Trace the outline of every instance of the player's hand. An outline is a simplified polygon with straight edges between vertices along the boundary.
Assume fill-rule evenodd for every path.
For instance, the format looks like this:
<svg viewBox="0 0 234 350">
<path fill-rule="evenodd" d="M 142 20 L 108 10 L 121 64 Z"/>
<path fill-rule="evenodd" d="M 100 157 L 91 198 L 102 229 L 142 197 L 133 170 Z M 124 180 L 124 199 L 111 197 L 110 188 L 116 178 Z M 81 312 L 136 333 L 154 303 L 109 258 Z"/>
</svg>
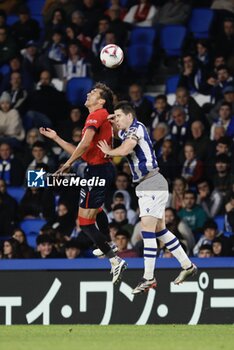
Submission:
<svg viewBox="0 0 234 350">
<path fill-rule="evenodd" d="M 108 155 L 109 151 L 111 151 L 111 147 L 107 144 L 106 140 L 101 140 L 103 141 L 99 141 L 97 145 L 101 150 L 103 153 Z"/>
<path fill-rule="evenodd" d="M 72 166 L 68 163 L 66 163 L 56 171 L 53 175 L 53 176 L 57 176 L 68 173 L 71 167 Z"/>
<path fill-rule="evenodd" d="M 45 128 L 41 127 L 42 128 L 39 128 L 40 133 L 50 139 L 55 140 L 55 139 L 57 136 L 57 134 L 55 130 L 49 128 Z"/>
<path fill-rule="evenodd" d="M 112 124 L 116 123 L 115 122 L 115 114 L 110 114 L 107 118 L 108 121 Z"/>
</svg>

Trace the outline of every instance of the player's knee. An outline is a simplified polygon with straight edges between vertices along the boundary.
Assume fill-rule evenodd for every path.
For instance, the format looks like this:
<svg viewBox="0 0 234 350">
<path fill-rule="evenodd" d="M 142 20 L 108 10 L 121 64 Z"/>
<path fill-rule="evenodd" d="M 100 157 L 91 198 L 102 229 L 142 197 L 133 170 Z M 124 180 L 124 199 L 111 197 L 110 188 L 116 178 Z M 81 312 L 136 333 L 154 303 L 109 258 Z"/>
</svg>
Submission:
<svg viewBox="0 0 234 350">
<path fill-rule="evenodd" d="M 143 231 L 154 232 L 155 232 L 157 224 L 157 219 L 153 217 L 147 216 L 145 217 L 141 217 L 141 226 Z"/>
</svg>

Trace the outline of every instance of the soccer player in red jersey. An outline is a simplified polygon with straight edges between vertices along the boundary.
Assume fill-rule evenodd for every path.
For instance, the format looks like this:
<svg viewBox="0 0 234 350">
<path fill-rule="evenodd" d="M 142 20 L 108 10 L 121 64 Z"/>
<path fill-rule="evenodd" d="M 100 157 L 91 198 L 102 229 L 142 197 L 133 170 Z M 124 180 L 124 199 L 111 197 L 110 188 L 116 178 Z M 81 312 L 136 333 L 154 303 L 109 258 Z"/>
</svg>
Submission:
<svg viewBox="0 0 234 350">
<path fill-rule="evenodd" d="M 87 180 L 94 177 L 98 177 L 106 181 L 105 186 L 92 187 L 88 186 L 82 187 L 80 193 L 79 213 L 78 215 L 80 226 L 84 232 L 110 260 L 113 276 L 112 282 L 117 283 L 120 279 L 127 265 L 125 261 L 117 256 L 108 243 L 105 235 L 96 227 L 95 223 L 98 216 L 102 215 L 102 220 L 97 221 L 98 227 L 100 221 L 108 223 L 105 217 L 105 213 L 101 211 L 101 207 L 104 203 L 105 197 L 105 193 L 113 179 L 114 175 L 114 169 L 110 159 L 106 157 L 97 145 L 99 141 L 104 139 L 110 146 L 112 143 L 112 127 L 107 118 L 113 107 L 113 93 L 105 84 L 97 83 L 93 89 L 87 95 L 87 99 L 85 105 L 88 109 L 90 113 L 87 118 L 82 133 L 82 138 L 78 146 L 76 147 L 60 138 L 55 131 L 50 129 L 40 128 L 40 133 L 53 140 L 72 156 L 67 161 L 56 173 L 58 175 L 67 172 L 75 161 L 80 158 L 87 162 L 88 164 L 85 170 L 85 174 L 84 178 Z"/>
</svg>

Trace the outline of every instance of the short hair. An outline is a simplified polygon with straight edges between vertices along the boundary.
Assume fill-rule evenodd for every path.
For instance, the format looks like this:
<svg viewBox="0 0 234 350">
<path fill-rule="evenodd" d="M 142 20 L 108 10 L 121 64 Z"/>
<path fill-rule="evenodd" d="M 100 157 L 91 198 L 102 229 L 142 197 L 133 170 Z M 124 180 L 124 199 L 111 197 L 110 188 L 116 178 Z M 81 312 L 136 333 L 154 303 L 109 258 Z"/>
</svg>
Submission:
<svg viewBox="0 0 234 350">
<path fill-rule="evenodd" d="M 37 147 L 40 148 L 44 148 L 42 149 L 46 150 L 46 146 L 44 142 L 42 141 L 37 141 L 33 144 L 32 149 Z"/>
<path fill-rule="evenodd" d="M 117 204 L 113 207 L 113 211 L 120 210 L 124 210 L 126 212 L 127 211 L 125 205 L 123 204 Z"/>
<path fill-rule="evenodd" d="M 194 191 L 190 190 L 186 190 L 184 193 L 183 198 L 185 198 L 186 194 L 192 194 L 193 195 L 195 200 L 196 200 L 197 196 L 197 195 Z"/>
<path fill-rule="evenodd" d="M 126 116 L 129 113 L 131 113 L 135 119 L 136 115 L 136 113 L 132 105 L 127 101 L 122 101 L 118 102 L 114 107 L 114 111 L 115 110 L 121 109 Z"/>
<path fill-rule="evenodd" d="M 215 164 L 219 163 L 230 164 L 231 162 L 231 161 L 230 157 L 226 154 L 218 154 L 220 155 L 216 156 L 215 160 Z"/>
<path fill-rule="evenodd" d="M 114 199 L 119 198 L 124 199 L 124 196 L 122 192 L 116 192 L 115 196 L 114 194 Z"/>
<path fill-rule="evenodd" d="M 128 239 L 130 239 L 130 235 L 128 231 L 121 229 L 120 231 L 119 229 L 115 235 L 115 237 L 119 236 L 123 236 L 127 238 Z"/>
<path fill-rule="evenodd" d="M 231 110 L 232 110 L 232 106 L 231 103 L 224 101 L 223 101 L 220 106 L 219 109 L 224 106 L 226 106 Z"/>
<path fill-rule="evenodd" d="M 208 251 L 212 252 L 212 245 L 208 244 L 202 244 L 199 249 L 199 252 L 203 250 L 210 250 Z"/>
<path fill-rule="evenodd" d="M 216 68 L 217 72 L 221 70 L 227 70 L 229 73 L 229 70 L 227 66 L 228 65 L 223 65 L 225 64 L 221 65 L 220 65 Z"/>
<path fill-rule="evenodd" d="M 161 95 L 157 95 L 155 98 L 155 102 L 157 102 L 159 100 L 165 100 L 163 101 L 167 103 L 167 96 L 163 94 L 159 94 Z"/>
<path fill-rule="evenodd" d="M 184 116 L 186 116 L 186 114 L 184 108 L 180 106 L 175 106 L 171 109 L 171 113 L 173 116 L 173 113 L 177 110 L 178 110 L 182 113 L 183 113 Z"/>
<path fill-rule="evenodd" d="M 212 229 L 217 230 L 218 228 L 217 224 L 214 220 L 210 219 L 208 219 L 203 226 L 203 229 L 204 231 L 209 228 Z"/>
<path fill-rule="evenodd" d="M 99 89 L 101 90 L 100 95 L 101 98 L 105 100 L 105 103 L 103 107 L 110 113 L 113 113 L 113 92 L 106 84 L 99 82 L 95 84 L 94 88 Z"/>
<path fill-rule="evenodd" d="M 231 146 L 232 142 L 231 138 L 228 136 L 222 136 L 224 137 L 220 137 L 220 138 L 217 142 L 217 144 L 223 144 L 229 147 Z"/>
<path fill-rule="evenodd" d="M 176 89 L 176 93 L 182 91 L 184 91 L 188 97 L 189 95 L 189 90 L 185 87 L 181 87 L 183 86 L 179 87 Z"/>
</svg>

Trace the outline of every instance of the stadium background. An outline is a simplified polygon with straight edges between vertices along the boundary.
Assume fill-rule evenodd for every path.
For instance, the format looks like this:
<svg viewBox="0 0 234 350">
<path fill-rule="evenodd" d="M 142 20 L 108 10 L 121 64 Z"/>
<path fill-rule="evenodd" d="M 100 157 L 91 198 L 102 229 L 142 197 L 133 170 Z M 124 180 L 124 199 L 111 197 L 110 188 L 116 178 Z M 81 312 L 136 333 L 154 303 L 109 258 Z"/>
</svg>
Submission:
<svg viewBox="0 0 234 350">
<path fill-rule="evenodd" d="M 7 284 L 12 272 L 19 266 L 21 271 L 29 268 L 28 258 L 36 258 L 36 268 L 57 270 L 62 262 L 69 257 L 67 269 L 79 268 L 83 264 L 92 270 L 94 260 L 90 248 L 90 242 L 85 239 L 76 220 L 79 189 L 55 188 L 27 189 L 26 173 L 28 169 L 43 169 L 53 173 L 69 156 L 52 142 L 42 138 L 38 130 L 39 126 L 52 127 L 67 141 L 78 144 L 87 112 L 83 106 L 86 94 L 96 81 L 106 82 L 114 90 L 116 102 L 121 99 L 129 99 L 135 107 L 140 121 L 147 125 L 157 154 L 161 171 L 168 180 L 171 194 L 167 212 L 167 225 L 177 236 L 190 256 L 199 257 L 197 263 L 201 270 L 199 276 L 213 266 L 228 270 L 223 274 L 228 280 L 224 297 L 230 297 L 233 287 L 233 274 L 234 188 L 234 171 L 233 148 L 234 126 L 233 105 L 234 99 L 233 64 L 234 46 L 234 9 L 231 1 L 154 1 L 147 3 L 142 12 L 136 7 L 136 13 L 131 17 L 137 1 L 39 1 L 15 1 L 0 1 L 0 170 L 0 214 L 1 264 L 6 279 L 0 296 L 13 295 L 14 285 Z M 117 178 L 105 204 L 114 241 L 116 232 L 121 257 L 129 258 L 129 266 L 139 275 L 139 262 L 134 259 L 142 256 L 142 248 L 137 203 L 131 181 L 129 169 L 125 159 L 115 158 Z M 99 63 L 99 50 L 108 43 L 116 43 L 125 50 L 125 62 L 115 70 L 108 70 Z M 166 249 L 159 247 L 159 261 L 165 259 L 164 267 L 173 268 L 177 266 Z M 75 171 L 82 176 L 85 164 L 79 161 L 74 166 Z M 18 279 L 25 285 L 31 279 L 30 274 L 26 277 L 17 272 Z M 202 256 L 211 259 L 209 267 L 200 260 Z M 234 304 L 230 299 L 224 307 L 229 312 Z M 220 323 L 234 322 L 224 314 L 224 320 L 220 316 Z M 1 316 L 1 324 L 6 322 L 4 312 Z M 95 260 L 101 270 L 103 262 Z M 99 323 L 100 319 L 92 321 L 92 316 L 89 323 Z M 187 318 L 177 322 L 188 323 Z M 221 257 L 229 257 L 223 263 Z M 36 296 L 35 305 L 40 298 Z M 213 276 L 220 279 L 222 275 Z M 35 281 L 34 290 L 38 287 Z"/>
</svg>

